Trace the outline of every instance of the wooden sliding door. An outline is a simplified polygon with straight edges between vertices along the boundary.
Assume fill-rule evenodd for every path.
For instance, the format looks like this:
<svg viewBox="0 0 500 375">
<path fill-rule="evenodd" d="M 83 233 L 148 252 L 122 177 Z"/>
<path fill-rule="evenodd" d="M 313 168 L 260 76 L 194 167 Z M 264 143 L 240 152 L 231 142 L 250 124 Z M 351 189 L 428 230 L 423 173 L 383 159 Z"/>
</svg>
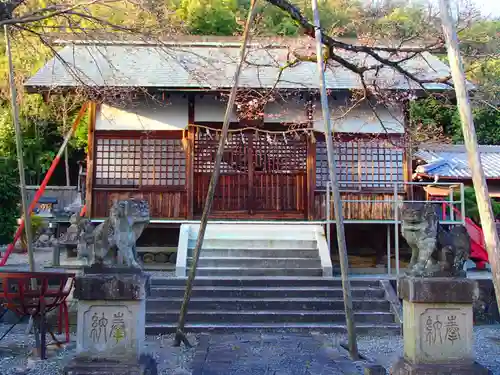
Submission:
<svg viewBox="0 0 500 375">
<path fill-rule="evenodd" d="M 280 136 L 274 137 L 262 132 L 233 132 L 228 137 L 221 166 L 221 172 L 216 191 L 212 211 L 214 216 L 230 218 L 247 217 L 261 218 L 304 217 L 307 204 L 306 180 L 307 144 L 305 139 Z M 202 212 L 213 168 L 220 133 L 199 131 L 195 136 L 194 147 L 194 211 L 197 216 Z"/>
</svg>

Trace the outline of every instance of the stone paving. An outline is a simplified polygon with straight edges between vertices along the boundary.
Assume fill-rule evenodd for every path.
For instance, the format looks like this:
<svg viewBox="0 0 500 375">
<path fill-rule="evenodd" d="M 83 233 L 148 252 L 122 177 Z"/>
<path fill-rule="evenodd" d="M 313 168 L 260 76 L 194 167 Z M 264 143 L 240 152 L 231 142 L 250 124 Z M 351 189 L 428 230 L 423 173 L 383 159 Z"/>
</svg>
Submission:
<svg viewBox="0 0 500 375">
<path fill-rule="evenodd" d="M 339 345 L 333 345 L 326 335 L 316 334 L 260 334 L 251 333 L 247 334 L 234 334 L 201 336 L 198 353 L 195 357 L 193 365 L 193 375 L 258 375 L 360 375 L 361 363 L 354 363 L 347 357 L 347 353 Z"/>
<path fill-rule="evenodd" d="M 339 344 L 345 340 L 345 335 L 312 333 L 308 334 L 290 333 L 253 333 L 187 335 L 194 348 L 172 347 L 173 335 L 147 337 L 144 350 L 152 355 L 158 361 L 158 375 L 308 375 L 362 375 L 367 361 L 363 360 L 354 362 L 349 359 L 347 353 Z M 34 343 L 33 336 L 25 334 L 26 325 L 19 325 L 0 342 L 0 375 L 61 375 L 64 364 L 75 355 L 75 334 L 71 336 L 72 342 L 63 349 L 50 349 L 48 361 L 40 361 L 30 353 Z M 358 336 L 359 352 L 370 360 L 389 368 L 402 352 L 402 337 L 392 336 Z M 475 351 L 478 362 L 490 369 L 492 374 L 500 374 L 500 325 L 475 327 Z M 0 334 L 9 326 L 0 324 Z"/>
</svg>

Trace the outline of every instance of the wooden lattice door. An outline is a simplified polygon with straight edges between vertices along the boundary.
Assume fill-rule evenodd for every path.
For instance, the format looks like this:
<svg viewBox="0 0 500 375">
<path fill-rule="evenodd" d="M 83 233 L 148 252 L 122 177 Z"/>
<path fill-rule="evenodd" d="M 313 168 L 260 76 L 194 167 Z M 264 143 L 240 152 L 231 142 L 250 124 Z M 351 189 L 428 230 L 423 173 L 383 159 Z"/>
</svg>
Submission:
<svg viewBox="0 0 500 375">
<path fill-rule="evenodd" d="M 248 132 L 229 134 L 226 144 L 220 171 L 220 176 L 216 190 L 212 210 L 213 214 L 226 217 L 253 215 L 278 217 L 282 214 L 301 217 L 305 212 L 307 196 L 307 180 L 306 176 L 307 144 L 306 139 L 289 137 L 270 138 L 267 134 Z M 195 137 L 194 148 L 194 213 L 199 215 L 202 211 L 212 173 L 219 140 L 219 133 L 198 131 Z"/>
<path fill-rule="evenodd" d="M 239 211 L 244 212 L 248 211 L 249 184 L 248 175 L 248 136 L 245 134 L 229 134 L 227 139 L 224 153 L 220 169 L 220 176 L 215 193 L 212 212 L 219 213 Z M 203 211 L 203 207 L 208 189 L 209 184 L 213 171 L 220 133 L 198 131 L 195 137 L 194 150 L 194 213 L 199 214 Z"/>
<path fill-rule="evenodd" d="M 301 215 L 305 213 L 307 196 L 307 142 L 305 137 L 299 137 L 285 136 L 273 137 L 260 133 L 253 136 L 253 159 L 254 175 L 253 179 L 254 201 L 252 210 L 256 212 L 280 212 Z"/>
</svg>

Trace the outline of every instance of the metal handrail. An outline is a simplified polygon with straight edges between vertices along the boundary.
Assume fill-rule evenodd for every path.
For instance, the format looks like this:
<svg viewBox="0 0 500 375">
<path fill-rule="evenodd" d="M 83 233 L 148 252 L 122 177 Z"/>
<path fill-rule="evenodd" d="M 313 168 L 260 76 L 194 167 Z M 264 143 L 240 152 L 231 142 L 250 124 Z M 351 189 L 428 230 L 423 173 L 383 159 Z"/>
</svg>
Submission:
<svg viewBox="0 0 500 375">
<path fill-rule="evenodd" d="M 380 223 L 394 224 L 394 245 L 396 269 L 396 275 L 400 274 L 399 259 L 399 227 L 400 223 L 398 205 L 404 203 L 426 203 L 441 204 L 446 203 L 450 210 L 450 220 L 440 220 L 440 223 L 451 225 L 465 225 L 465 212 L 464 183 L 449 182 L 436 183 L 422 182 L 383 182 L 384 185 L 393 184 L 393 199 L 376 200 L 362 199 L 351 200 L 342 198 L 341 203 L 353 202 L 360 203 L 393 203 L 393 220 L 380 220 Z M 453 193 L 453 189 L 450 189 L 450 194 L 447 200 L 413 200 L 399 199 L 400 192 L 399 187 L 408 185 L 425 186 L 429 185 L 438 186 L 460 187 L 460 200 L 454 200 Z M 326 186 L 326 205 L 325 203 L 326 213 L 325 218 L 328 247 L 331 248 L 331 232 L 330 228 L 331 224 L 335 222 L 330 216 L 332 200 L 331 194 L 332 190 L 330 181 Z M 391 263 L 390 228 L 388 225 L 388 232 L 387 236 L 388 240 L 387 253 L 387 274 L 391 275 Z M 455 215 L 454 210 L 455 204 L 460 204 L 460 215 Z M 362 184 L 366 182 L 351 182 L 354 184 L 358 183 Z M 456 216 L 460 217 L 459 221 Z"/>
</svg>

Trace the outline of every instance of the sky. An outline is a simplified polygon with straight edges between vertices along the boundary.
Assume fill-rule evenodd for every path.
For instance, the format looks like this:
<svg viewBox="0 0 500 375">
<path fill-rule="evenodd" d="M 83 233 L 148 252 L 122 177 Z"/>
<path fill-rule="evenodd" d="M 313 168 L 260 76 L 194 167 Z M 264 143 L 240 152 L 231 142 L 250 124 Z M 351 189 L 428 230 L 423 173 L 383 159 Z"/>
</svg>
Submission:
<svg viewBox="0 0 500 375">
<path fill-rule="evenodd" d="M 481 9 L 483 14 L 486 15 L 490 15 L 490 14 L 496 17 L 500 17 L 500 1 L 498 0 L 475 0 L 475 2 L 480 9 Z"/>
<path fill-rule="evenodd" d="M 464 2 L 473 4 L 476 9 L 480 10 L 483 16 L 487 16 L 500 17 L 500 0 L 449 0 L 452 5 L 457 2 L 463 4 Z M 403 0 L 409 3 L 432 3 L 435 7 L 439 7 L 439 0 Z M 370 3 L 375 4 L 379 1 L 383 2 L 385 0 L 364 0 Z"/>
<path fill-rule="evenodd" d="M 483 15 L 486 16 L 500 17 L 500 0 L 469 0 L 470 2 L 476 6 L 478 10 L 480 10 Z M 439 0 L 429 0 L 433 3 L 438 5 L 439 4 Z M 451 0 L 451 3 L 453 3 L 453 0 Z"/>
</svg>

